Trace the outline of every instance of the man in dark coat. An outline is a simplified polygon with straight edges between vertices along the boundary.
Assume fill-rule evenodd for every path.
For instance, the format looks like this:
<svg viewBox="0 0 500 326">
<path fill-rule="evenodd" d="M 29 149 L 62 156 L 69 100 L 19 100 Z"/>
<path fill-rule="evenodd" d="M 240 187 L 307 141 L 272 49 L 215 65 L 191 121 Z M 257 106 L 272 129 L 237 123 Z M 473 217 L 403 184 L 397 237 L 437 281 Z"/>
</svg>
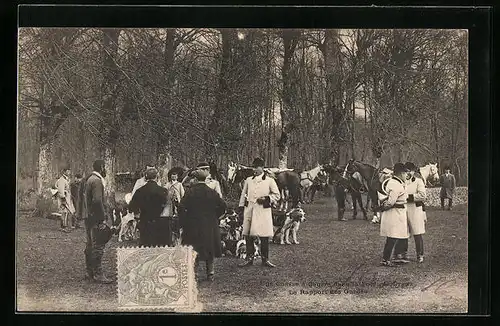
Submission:
<svg viewBox="0 0 500 326">
<path fill-rule="evenodd" d="M 167 203 L 167 190 L 156 183 L 158 172 L 156 168 L 149 168 L 145 173 L 145 178 L 146 184 L 136 190 L 129 204 L 129 210 L 136 214 L 140 213 L 140 217 L 138 225 L 140 233 L 140 244 L 144 246 L 160 246 L 171 245 L 171 237 L 169 219 L 160 217 L 164 207 Z"/>
<path fill-rule="evenodd" d="M 221 238 L 218 219 L 225 211 L 226 205 L 217 192 L 209 187 L 206 183 L 208 172 L 200 169 L 193 173 L 198 182 L 190 187 L 180 202 L 179 211 L 179 222 L 182 229 L 182 244 L 187 245 L 192 245 L 197 254 L 197 261 L 206 261 L 207 280 L 213 281 L 214 277 L 214 258 L 222 257 Z"/>
<path fill-rule="evenodd" d="M 451 174 L 450 169 L 451 168 L 447 167 L 445 169 L 445 174 L 441 175 L 440 179 L 441 189 L 440 194 L 441 204 L 441 208 L 444 209 L 445 205 L 445 199 L 448 199 L 448 210 L 451 210 L 452 207 L 452 203 L 453 195 L 456 184 L 455 178 L 453 174 Z"/>
<path fill-rule="evenodd" d="M 100 283 L 111 283 L 112 281 L 105 276 L 102 271 L 102 258 L 106 242 L 100 240 L 102 233 L 110 229 L 106 224 L 106 216 L 104 204 L 104 189 L 106 172 L 105 169 L 105 164 L 103 160 L 96 160 L 93 165 L 93 171 L 91 175 L 87 177 L 82 186 L 83 190 L 81 194 L 80 210 L 81 216 L 85 223 L 87 239 L 85 251 L 85 257 L 87 272 L 90 279 Z"/>
<path fill-rule="evenodd" d="M 75 175 L 75 179 L 70 183 L 70 190 L 72 198 L 75 208 L 76 212 L 73 216 L 73 228 L 80 228 L 81 215 L 80 208 L 80 189 L 82 182 L 82 175 L 78 173 L 78 174 Z"/>
</svg>

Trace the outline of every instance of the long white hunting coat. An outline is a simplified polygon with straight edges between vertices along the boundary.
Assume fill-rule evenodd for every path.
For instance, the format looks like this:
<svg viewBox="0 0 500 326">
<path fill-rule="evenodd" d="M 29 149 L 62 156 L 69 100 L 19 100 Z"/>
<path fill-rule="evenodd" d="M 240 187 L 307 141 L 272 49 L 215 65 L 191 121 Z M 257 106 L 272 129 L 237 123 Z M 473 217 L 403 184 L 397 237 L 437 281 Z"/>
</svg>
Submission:
<svg viewBox="0 0 500 326">
<path fill-rule="evenodd" d="M 424 202 L 426 198 L 426 191 L 424 183 L 422 179 L 414 176 L 414 180 L 408 180 L 406 186 L 406 191 L 408 195 L 414 195 L 414 202 L 408 202 L 406 206 L 407 210 L 408 221 L 410 229 L 410 233 L 413 235 L 425 234 L 425 214 L 421 206 L 417 207 L 415 202 Z"/>
<path fill-rule="evenodd" d="M 409 237 L 408 232 L 408 227 L 407 208 L 396 208 L 394 207 L 382 212 L 380 226 L 380 235 L 386 237 L 401 239 L 405 239 Z M 387 183 L 386 187 L 388 198 L 384 205 L 391 206 L 395 204 L 406 204 L 408 195 L 405 189 L 405 182 L 396 177 L 392 177 Z"/>
<path fill-rule="evenodd" d="M 263 205 L 255 203 L 259 197 L 269 196 L 272 203 L 276 203 L 280 198 L 280 194 L 279 189 L 274 179 L 268 176 L 263 178 L 265 174 L 253 177 L 250 177 L 245 180 L 239 203 L 240 208 L 245 205 L 245 199 L 248 203 L 244 210 L 243 230 L 241 234 L 246 235 L 264 237 L 272 237 L 274 234 L 271 208 L 264 208 Z"/>
<path fill-rule="evenodd" d="M 69 178 L 63 175 L 56 181 L 55 186 L 57 190 L 57 200 L 59 209 L 63 212 L 68 212 L 74 215 L 75 210 L 70 190 L 70 182 Z"/>
</svg>

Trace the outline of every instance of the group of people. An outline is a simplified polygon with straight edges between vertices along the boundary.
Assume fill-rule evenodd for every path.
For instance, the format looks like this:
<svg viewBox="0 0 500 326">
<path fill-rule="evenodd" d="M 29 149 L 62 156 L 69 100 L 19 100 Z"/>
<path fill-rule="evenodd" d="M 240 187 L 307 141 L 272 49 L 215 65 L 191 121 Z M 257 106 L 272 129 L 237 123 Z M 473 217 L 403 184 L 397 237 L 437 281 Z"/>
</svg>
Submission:
<svg viewBox="0 0 500 326">
<path fill-rule="evenodd" d="M 425 226 L 427 219 L 425 210 L 426 188 L 423 180 L 419 174 L 418 169 L 413 163 L 409 162 L 404 164 L 400 163 L 395 164 L 393 170 L 393 176 L 382 184 L 382 192 L 385 197 L 381 200 L 380 207 L 381 212 L 380 231 L 380 235 L 386 238 L 381 265 L 386 266 L 392 266 L 399 263 L 405 264 L 410 262 L 408 258 L 408 239 L 413 236 L 415 243 L 417 262 L 421 264 L 424 260 L 424 247 L 423 236 L 425 233 Z M 448 198 L 449 202 L 448 210 L 451 209 L 453 193 L 455 186 L 455 179 L 448 167 L 445 170 L 445 174 L 441 176 L 441 190 L 440 194 L 441 200 L 441 206 L 444 210 L 444 200 Z"/>
<path fill-rule="evenodd" d="M 158 170 L 151 164 L 147 164 L 143 177 L 136 181 L 128 207 L 129 212 L 133 212 L 138 219 L 138 226 L 140 233 L 139 243 L 143 246 L 158 246 L 171 245 L 171 217 L 178 217 L 182 245 L 192 245 L 197 254 L 196 265 L 201 261 L 206 261 L 207 280 L 214 281 L 214 259 L 222 256 L 219 219 L 226 211 L 227 205 L 223 199 L 220 183 L 212 177 L 210 164 L 201 162 L 191 174 L 196 181 L 185 191 L 178 174 L 172 171 L 168 175 L 168 182 L 162 186 L 158 179 Z M 104 160 L 96 160 L 93 164 L 93 172 L 84 178 L 79 174 L 71 181 L 71 169 L 67 167 L 63 168 L 61 177 L 56 181 L 56 194 L 61 214 L 61 228 L 66 232 L 79 226 L 82 220 L 86 230 L 86 247 L 84 253 L 88 279 L 100 283 L 112 283 L 111 279 L 104 275 L 102 267 L 102 259 L 105 247 L 113 232 L 107 222 L 111 210 L 105 199 L 106 169 Z M 269 238 L 273 236 L 273 227 L 271 205 L 279 200 L 280 194 L 276 182 L 264 174 L 264 162 L 260 157 L 253 160 L 254 176 L 246 179 L 240 199 L 238 211 L 243 215 L 243 234 L 246 238 L 247 258 L 239 267 L 246 267 L 253 264 L 255 238 L 260 237 L 262 265 L 268 267 L 276 267 L 269 260 Z"/>
<path fill-rule="evenodd" d="M 178 216 L 182 245 L 192 245 L 197 254 L 197 261 L 206 261 L 207 280 L 212 281 L 215 273 L 214 259 L 222 256 L 221 239 L 219 224 L 219 217 L 225 213 L 227 205 L 223 199 L 219 182 L 211 177 L 209 164 L 201 162 L 192 174 L 196 181 L 186 192 L 176 172 L 168 173 L 168 181 L 163 187 L 158 180 L 158 171 L 153 165 L 147 164 L 143 177 L 136 181 L 128 207 L 139 219 L 140 243 L 144 246 L 171 245 L 171 231 L 168 217 Z M 84 178 L 78 174 L 70 181 L 70 167 L 63 168 L 62 175 L 56 182 L 56 195 L 61 213 L 61 229 L 67 232 L 73 228 L 78 228 L 83 220 L 86 230 L 85 262 L 89 279 L 101 283 L 113 282 L 102 272 L 102 258 L 105 246 L 111 237 L 112 232 L 106 222 L 110 209 L 106 207 L 105 192 L 106 175 L 105 162 L 97 159 L 93 164 L 93 172 Z M 423 262 L 424 257 L 423 236 L 426 222 L 425 207 L 426 192 L 423 180 L 419 177 L 417 167 L 411 162 L 404 164 L 398 163 L 393 167 L 394 175 L 383 186 L 386 196 L 380 205 L 382 211 L 380 234 L 387 238 L 384 247 L 382 265 L 391 266 L 395 263 L 408 263 L 408 237 L 414 236 L 418 262 Z M 243 234 L 246 242 L 246 259 L 239 267 L 253 266 L 256 237 L 260 239 L 262 265 L 271 268 L 276 267 L 269 259 L 269 240 L 274 234 L 272 215 L 272 205 L 280 200 L 280 192 L 275 180 L 264 173 L 264 160 L 256 157 L 252 164 L 255 174 L 245 180 L 238 207 L 238 212 L 243 215 Z M 447 168 L 442 178 L 441 204 L 444 209 L 444 200 L 448 197 L 450 210 L 455 180 Z M 169 205 L 171 210 L 164 212 Z"/>
</svg>

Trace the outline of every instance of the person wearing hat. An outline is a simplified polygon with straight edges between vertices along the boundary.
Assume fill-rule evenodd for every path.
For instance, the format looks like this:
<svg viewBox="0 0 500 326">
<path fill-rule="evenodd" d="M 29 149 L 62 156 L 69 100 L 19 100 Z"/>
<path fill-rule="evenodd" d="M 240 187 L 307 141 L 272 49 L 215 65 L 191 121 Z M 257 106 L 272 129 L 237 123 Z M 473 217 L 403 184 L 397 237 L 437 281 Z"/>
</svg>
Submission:
<svg viewBox="0 0 500 326">
<path fill-rule="evenodd" d="M 62 168 L 62 173 L 59 179 L 55 182 L 55 187 L 57 190 L 56 196 L 60 214 L 61 214 L 61 231 L 66 232 L 70 232 L 70 228 L 72 223 L 72 215 L 75 214 L 75 210 L 71 194 L 70 181 L 70 177 L 71 171 L 70 167 L 67 165 Z"/>
<path fill-rule="evenodd" d="M 214 259 L 222 256 L 221 238 L 219 226 L 219 217 L 226 211 L 226 204 L 215 190 L 211 189 L 206 183 L 206 179 L 209 174 L 205 169 L 199 169 L 192 173 L 197 181 L 186 192 L 179 205 L 179 225 L 182 230 L 181 239 L 183 245 L 191 245 L 197 253 L 196 262 L 197 267 L 200 261 L 205 261 L 207 277 L 208 281 L 213 281 L 215 272 L 214 267 Z"/>
<path fill-rule="evenodd" d="M 276 267 L 269 260 L 269 238 L 274 236 L 271 204 L 277 202 L 280 198 L 280 191 L 274 179 L 266 176 L 264 173 L 264 160 L 260 158 L 255 158 L 252 164 L 254 171 L 254 176 L 249 177 L 245 180 L 239 203 L 239 209 L 243 211 L 243 230 L 241 234 L 245 236 L 246 244 L 246 261 L 238 266 L 243 267 L 252 266 L 255 247 L 254 246 L 254 237 L 260 237 L 261 249 L 262 265 L 268 267 Z"/>
<path fill-rule="evenodd" d="M 386 182 L 384 182 L 384 186 L 382 190 L 387 196 L 381 205 L 381 210 L 380 235 L 387 238 L 383 251 L 383 259 L 380 265 L 387 266 L 393 266 L 391 259 L 393 251 L 398 241 L 403 241 L 408 238 L 408 222 L 406 210 L 407 193 L 405 189 L 405 182 L 407 178 L 408 169 L 401 163 L 395 163 L 393 170 L 393 177 Z"/>
<path fill-rule="evenodd" d="M 136 216 L 140 213 L 140 218 L 138 224 L 140 235 L 139 241 L 142 246 L 161 246 L 170 245 L 171 239 L 170 227 L 169 220 L 165 218 L 161 218 L 161 214 L 167 202 L 167 190 L 156 183 L 158 172 L 156 168 L 149 168 L 145 173 L 146 184 L 138 189 L 132 196 L 129 205 L 129 211 L 133 212 Z"/>
<path fill-rule="evenodd" d="M 445 172 L 440 178 L 441 189 L 440 191 L 441 207 L 444 211 L 445 205 L 445 199 L 448 199 L 448 210 L 452 210 L 452 203 L 454 191 L 456 185 L 456 181 L 454 176 L 450 171 L 450 167 L 449 166 L 445 167 Z"/>
<path fill-rule="evenodd" d="M 214 190 L 218 193 L 221 198 L 223 198 L 221 187 L 219 181 L 213 178 L 214 175 L 212 175 L 211 170 L 213 171 L 213 167 L 211 167 L 208 163 L 202 162 L 197 165 L 197 169 L 200 170 L 204 170 L 207 175 L 207 177 L 205 181 L 208 187 Z"/>
<path fill-rule="evenodd" d="M 409 170 L 405 188 L 408 195 L 406 206 L 409 230 L 410 234 L 414 236 L 417 258 L 418 263 L 422 263 L 424 258 L 423 237 L 422 237 L 425 232 L 425 224 L 426 216 L 424 210 L 424 202 L 426 198 L 426 191 L 424 181 L 418 173 L 418 168 L 411 162 L 405 163 L 405 168 Z M 399 241 L 395 251 L 395 257 L 394 262 L 401 263 L 408 263 L 409 261 L 407 256 L 408 248 L 408 239 Z"/>
<path fill-rule="evenodd" d="M 80 197 L 81 217 L 85 221 L 86 234 L 87 238 L 85 252 L 85 259 L 88 276 L 92 280 L 99 283 L 111 283 L 112 281 L 103 274 L 102 267 L 102 257 L 104 252 L 106 241 L 104 241 L 107 236 L 103 237 L 103 233 L 108 234 L 106 220 L 104 193 L 106 171 L 105 168 L 105 162 L 102 160 L 96 160 L 93 164 L 93 170 L 92 174 L 88 176 L 81 186 L 83 190 Z"/>
</svg>

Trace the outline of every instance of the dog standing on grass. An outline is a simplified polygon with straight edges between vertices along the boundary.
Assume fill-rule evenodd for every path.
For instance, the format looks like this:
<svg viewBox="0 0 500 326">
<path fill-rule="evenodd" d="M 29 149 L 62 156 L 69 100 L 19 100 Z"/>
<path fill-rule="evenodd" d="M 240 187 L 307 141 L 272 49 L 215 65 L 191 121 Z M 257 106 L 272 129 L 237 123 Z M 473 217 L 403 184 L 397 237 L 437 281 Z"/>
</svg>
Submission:
<svg viewBox="0 0 500 326">
<path fill-rule="evenodd" d="M 299 244 L 297 238 L 297 234 L 301 223 L 306 221 L 305 215 L 305 211 L 300 207 L 296 207 L 283 214 L 279 214 L 278 212 L 273 212 L 273 223 L 274 227 L 277 227 L 273 238 L 273 242 L 283 244 Z M 292 234 L 292 242 L 290 242 L 290 231 Z"/>
</svg>

